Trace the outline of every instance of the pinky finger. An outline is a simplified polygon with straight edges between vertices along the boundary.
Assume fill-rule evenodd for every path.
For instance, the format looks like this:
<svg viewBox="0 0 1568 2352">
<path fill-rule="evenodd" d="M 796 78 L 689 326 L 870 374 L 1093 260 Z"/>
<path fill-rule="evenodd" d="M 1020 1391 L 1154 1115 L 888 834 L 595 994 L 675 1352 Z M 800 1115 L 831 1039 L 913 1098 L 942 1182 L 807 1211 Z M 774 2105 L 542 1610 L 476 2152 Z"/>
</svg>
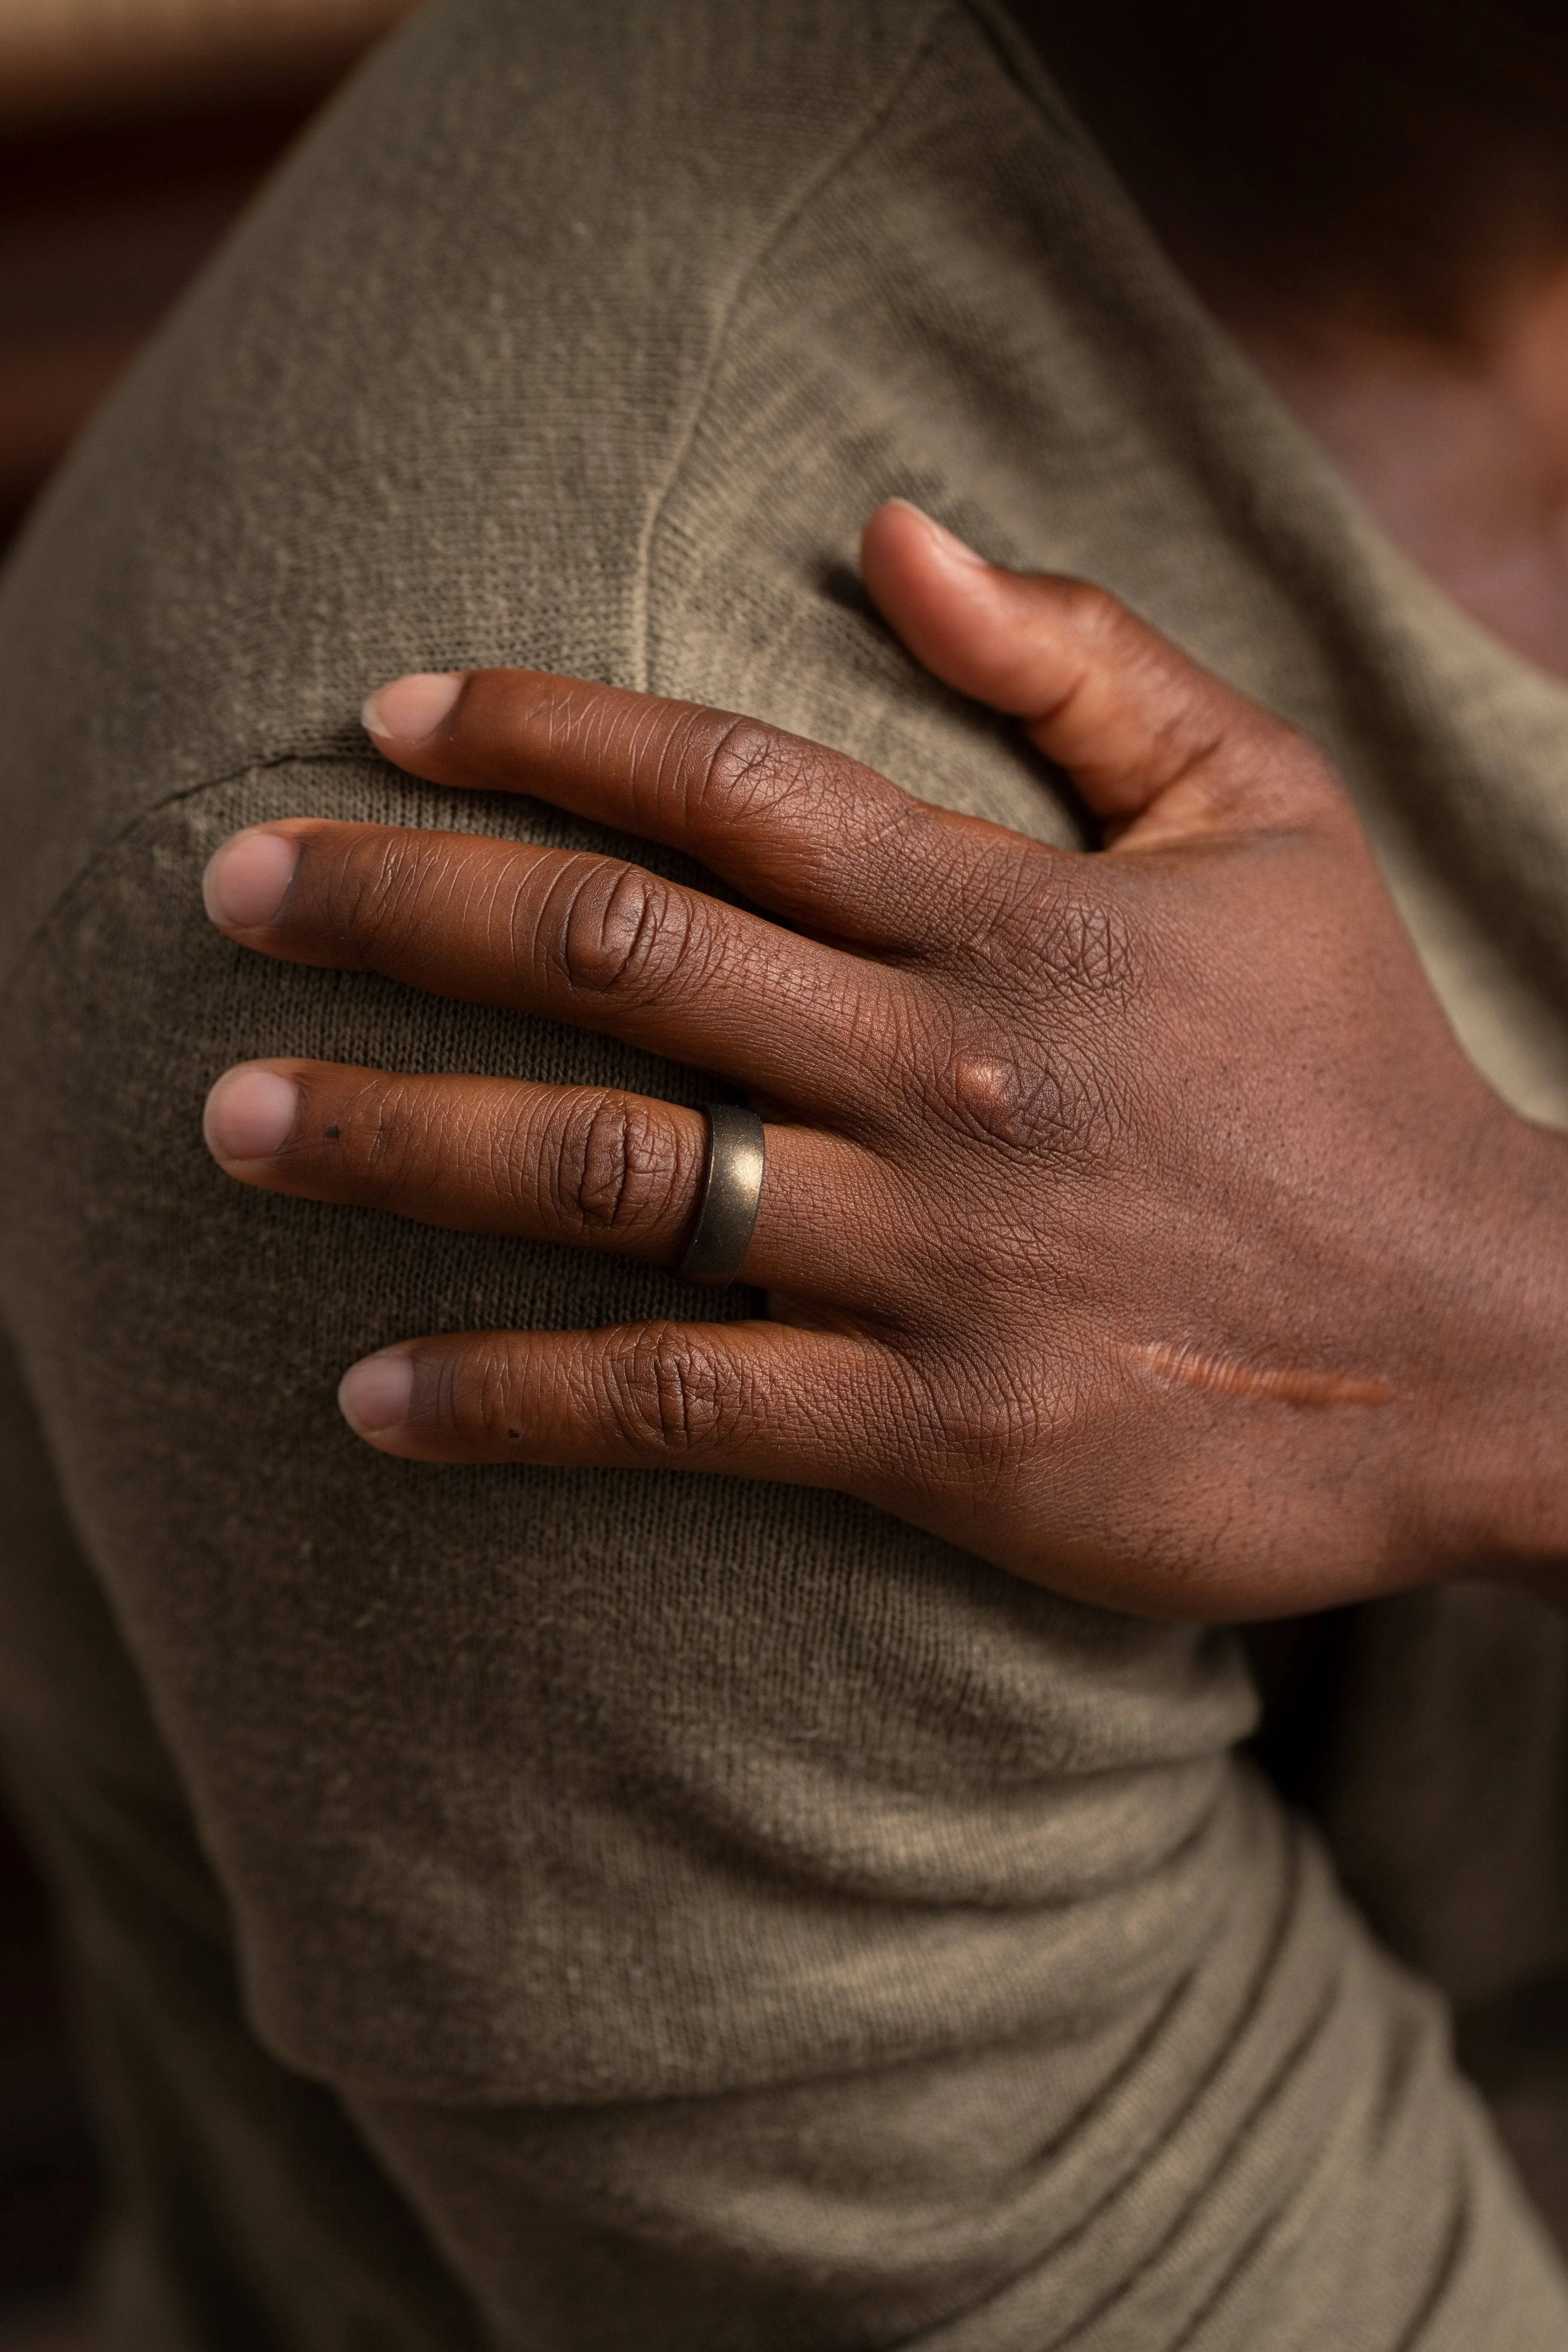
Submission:
<svg viewBox="0 0 1568 2352">
<path fill-rule="evenodd" d="M 341 1410 L 358 1435 L 382 1451 L 408 1459 L 451 1463 L 521 1463 L 552 1466 L 677 1467 L 800 1484 L 846 1487 L 861 1483 L 876 1451 L 873 1433 L 886 1370 L 882 1349 L 864 1339 L 760 1321 L 708 1325 L 662 1321 L 586 1331 L 464 1333 L 407 1342 L 363 1360 L 346 1373 L 338 1392 Z"/>
</svg>

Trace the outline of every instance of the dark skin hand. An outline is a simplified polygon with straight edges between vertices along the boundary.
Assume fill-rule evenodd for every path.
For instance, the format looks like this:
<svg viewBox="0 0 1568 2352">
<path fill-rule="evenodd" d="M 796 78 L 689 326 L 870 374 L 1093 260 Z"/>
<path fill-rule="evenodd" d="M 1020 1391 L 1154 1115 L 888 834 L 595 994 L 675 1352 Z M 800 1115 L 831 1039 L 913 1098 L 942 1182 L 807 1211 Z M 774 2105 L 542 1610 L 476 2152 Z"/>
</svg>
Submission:
<svg viewBox="0 0 1568 2352">
<path fill-rule="evenodd" d="M 601 1029 L 743 1087 L 768 1118 L 767 1183 L 744 1278 L 771 1293 L 768 1322 L 668 1321 L 605 1331 L 456 1334 L 409 1340 L 349 1372 L 342 1408 L 370 1444 L 414 1460 L 679 1467 L 842 1488 L 1056 1590 L 1144 1614 L 1235 1619 L 1298 1613 L 1468 1570 L 1551 1580 L 1568 1548 L 1568 1465 L 1558 1427 L 1568 1350 L 1568 1144 L 1513 1117 L 1462 1058 L 1413 955 L 1342 787 L 1316 747 L 1205 673 L 1095 588 L 986 567 L 906 506 L 868 526 L 865 577 L 891 625 L 950 683 L 1018 717 L 1107 827 L 1104 853 L 1073 854 L 930 807 L 842 756 L 729 715 L 527 671 L 396 682 L 368 713 L 377 747 L 409 772 L 455 788 L 514 789 L 691 853 L 765 912 L 752 915 L 612 858 L 428 832 L 296 819 L 236 835 L 208 867 L 208 910 L 245 947 Z M 268 1189 L 677 1264 L 691 1224 L 706 1139 L 698 1114 L 615 1092 L 271 1061 L 226 1073 L 208 1099 L 207 1142 L 229 1174 Z"/>
</svg>

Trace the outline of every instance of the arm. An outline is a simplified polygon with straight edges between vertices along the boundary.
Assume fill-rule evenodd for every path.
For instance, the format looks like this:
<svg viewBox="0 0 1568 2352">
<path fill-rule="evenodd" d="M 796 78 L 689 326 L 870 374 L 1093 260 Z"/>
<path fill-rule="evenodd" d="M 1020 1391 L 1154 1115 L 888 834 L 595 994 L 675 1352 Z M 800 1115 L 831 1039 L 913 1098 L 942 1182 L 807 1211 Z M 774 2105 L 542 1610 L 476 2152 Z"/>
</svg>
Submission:
<svg viewBox="0 0 1568 2352">
<path fill-rule="evenodd" d="M 1108 852 L 1079 856 L 924 807 L 847 761 L 722 715 L 521 673 L 406 683 L 377 698 L 370 723 L 387 754 L 439 783 L 511 787 L 689 851 L 792 930 L 607 860 L 342 827 L 274 826 L 226 849 L 210 884 L 218 918 L 245 943 L 307 962 L 363 964 L 441 992 L 526 1007 L 721 1073 L 766 1106 L 769 1176 L 746 1276 L 773 1294 L 772 1322 L 456 1336 L 396 1347 L 349 1376 L 344 1411 L 374 1444 L 416 1459 L 679 1466 L 842 1488 L 1058 1591 L 1145 1613 L 1232 1618 L 1300 1612 L 1477 1569 L 1550 1580 L 1568 1549 L 1568 1466 L 1556 1428 L 1568 1349 L 1568 1145 L 1509 1114 L 1466 1065 L 1415 961 L 1341 785 L 1310 744 L 1203 673 L 1098 592 L 979 566 L 905 509 L 884 509 L 868 538 L 868 579 L 914 648 L 949 680 L 1019 716 L 1109 830 Z M 269 1187 L 676 1263 L 692 1218 L 704 1135 L 700 1116 L 645 1098 L 283 1064 L 229 1076 L 210 1106 L 208 1139 L 229 1171 Z"/>
</svg>

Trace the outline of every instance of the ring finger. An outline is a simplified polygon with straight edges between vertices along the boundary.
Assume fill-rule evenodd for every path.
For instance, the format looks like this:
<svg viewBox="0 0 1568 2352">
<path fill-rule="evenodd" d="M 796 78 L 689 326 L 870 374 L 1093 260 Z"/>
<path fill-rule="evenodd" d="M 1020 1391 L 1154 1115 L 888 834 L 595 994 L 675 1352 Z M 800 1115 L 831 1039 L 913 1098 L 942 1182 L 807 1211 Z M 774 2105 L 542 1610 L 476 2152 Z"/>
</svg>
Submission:
<svg viewBox="0 0 1568 2352">
<path fill-rule="evenodd" d="M 209 1150 L 228 1175 L 259 1187 L 337 1203 L 381 1208 L 430 1224 L 610 1251 L 674 1267 L 689 1237 L 707 1160 L 707 1122 L 700 1111 L 613 1089 L 457 1076 L 426 1076 L 309 1061 L 268 1060 L 238 1065 L 218 1078 L 208 1097 L 203 1127 Z M 763 1198 L 742 1278 L 757 1286 L 841 1306 L 868 1305 L 866 1256 L 836 1238 L 868 1229 L 864 1207 L 878 1165 L 859 1146 L 805 1127 L 769 1124 Z"/>
</svg>

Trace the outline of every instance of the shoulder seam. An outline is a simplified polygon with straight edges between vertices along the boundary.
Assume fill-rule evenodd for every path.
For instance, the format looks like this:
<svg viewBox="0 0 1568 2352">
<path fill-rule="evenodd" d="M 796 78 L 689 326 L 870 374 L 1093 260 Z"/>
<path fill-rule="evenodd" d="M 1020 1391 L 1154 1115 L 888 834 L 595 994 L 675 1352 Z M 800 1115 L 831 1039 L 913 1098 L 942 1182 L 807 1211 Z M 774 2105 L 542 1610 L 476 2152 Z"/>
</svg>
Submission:
<svg viewBox="0 0 1568 2352">
<path fill-rule="evenodd" d="M 661 481 L 647 501 L 633 570 L 628 639 L 633 681 L 639 690 L 648 691 L 652 554 L 657 537 L 697 440 L 744 295 L 774 249 L 874 135 L 894 108 L 904 87 L 928 51 L 942 19 L 980 13 L 972 0 L 929 0 L 885 83 L 793 196 L 736 272 L 725 298 L 705 367 Z M 375 755 L 351 748 L 339 738 L 289 742 L 183 785 L 142 806 L 99 845 L 41 911 L 0 977 L 0 997 L 9 993 L 53 926 L 81 891 L 89 887 L 98 870 L 139 827 L 184 800 L 294 761 L 347 763 Z M 995 40 L 994 27 L 985 21 L 987 37 Z"/>
<path fill-rule="evenodd" d="M 1079 147 L 1094 144 L 1059 88 L 1044 56 L 1011 14 L 1004 0 L 956 0 L 956 5 L 973 20 L 1020 91 L 1056 131 L 1071 138 Z"/>
<path fill-rule="evenodd" d="M 81 894 L 89 888 L 101 866 L 143 825 L 182 802 L 268 770 L 301 761 L 316 764 L 361 764 L 377 758 L 368 745 L 363 753 L 320 742 L 288 748 L 244 761 L 232 768 L 174 789 L 153 803 L 144 804 L 96 846 L 89 859 L 73 872 L 28 929 L 0 978 L 0 1002 L 22 981 L 30 960 L 44 945 L 51 929 Z"/>
<path fill-rule="evenodd" d="M 930 47 L 939 19 L 958 13 L 952 0 L 931 0 L 907 47 L 886 82 L 838 143 L 808 177 L 737 272 L 728 292 L 703 373 L 660 484 L 647 503 L 633 576 L 633 606 L 627 629 L 634 682 L 638 691 L 648 692 L 652 555 L 655 543 L 669 506 L 679 487 L 707 411 L 738 312 L 750 287 L 777 246 L 872 137 L 893 109 L 903 88 Z"/>
</svg>

